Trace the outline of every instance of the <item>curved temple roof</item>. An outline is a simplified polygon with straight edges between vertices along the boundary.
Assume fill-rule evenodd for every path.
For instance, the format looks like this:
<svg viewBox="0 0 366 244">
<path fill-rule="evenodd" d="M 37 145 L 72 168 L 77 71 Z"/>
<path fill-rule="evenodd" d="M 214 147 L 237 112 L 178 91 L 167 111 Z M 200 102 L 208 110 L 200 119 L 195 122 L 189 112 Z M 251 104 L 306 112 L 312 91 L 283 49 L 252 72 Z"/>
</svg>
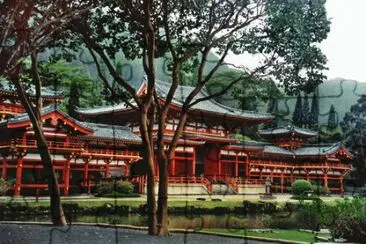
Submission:
<svg viewBox="0 0 366 244">
<path fill-rule="evenodd" d="M 296 135 L 304 137 L 314 137 L 318 135 L 318 133 L 317 132 L 306 129 L 300 128 L 290 125 L 288 125 L 288 126 L 280 128 L 276 128 L 264 130 L 261 130 L 257 133 L 263 137 L 269 137 L 273 136 L 277 137 L 281 135 Z"/>
<path fill-rule="evenodd" d="M 63 112 L 59 109 L 57 104 L 53 104 L 43 108 L 41 112 L 43 118 L 55 113 L 59 115 L 58 117 L 65 121 L 67 120 L 71 126 L 77 126 L 85 135 L 77 135 L 81 139 L 88 139 L 97 138 L 111 140 L 115 140 L 133 143 L 134 144 L 141 144 L 141 138 L 133 133 L 129 127 L 90 123 L 88 122 L 82 122 L 75 119 Z M 25 123 L 30 124 L 30 120 L 27 113 L 23 113 L 15 116 L 7 120 L 0 122 L 0 126 L 7 126 L 8 128 L 12 128 L 23 127 Z"/>
<path fill-rule="evenodd" d="M 241 119 L 254 120 L 265 121 L 269 121 L 274 117 L 268 114 L 261 114 L 251 111 L 242 111 L 225 106 L 217 102 L 212 99 L 210 99 L 198 103 L 191 107 L 191 111 L 210 113 L 225 116 L 233 117 Z M 100 107 L 83 109 L 79 108 L 77 112 L 83 115 L 87 115 L 91 116 L 95 115 L 106 114 L 114 112 L 119 112 L 131 110 L 126 103 L 121 103 L 121 104 L 109 106 L 104 106 Z M 193 91 L 194 87 L 188 86 L 179 85 L 176 91 L 172 104 L 181 107 L 184 101 L 191 92 Z M 170 88 L 170 83 L 160 81 L 156 81 L 156 91 L 159 98 L 165 99 L 167 95 Z M 201 91 L 196 96 L 193 102 L 197 100 L 208 96 L 207 92 Z M 143 82 L 138 90 L 141 93 L 147 83 Z M 134 102 L 130 102 L 134 105 Z"/>
<path fill-rule="evenodd" d="M 341 145 L 343 144 L 339 142 L 331 145 L 306 146 L 293 150 L 289 150 L 279 147 L 270 145 L 264 146 L 263 153 L 265 155 L 291 156 L 296 158 L 303 157 L 315 156 L 316 157 L 324 157 L 332 155 L 341 151 L 348 157 L 351 158 L 354 156 Z"/>
</svg>

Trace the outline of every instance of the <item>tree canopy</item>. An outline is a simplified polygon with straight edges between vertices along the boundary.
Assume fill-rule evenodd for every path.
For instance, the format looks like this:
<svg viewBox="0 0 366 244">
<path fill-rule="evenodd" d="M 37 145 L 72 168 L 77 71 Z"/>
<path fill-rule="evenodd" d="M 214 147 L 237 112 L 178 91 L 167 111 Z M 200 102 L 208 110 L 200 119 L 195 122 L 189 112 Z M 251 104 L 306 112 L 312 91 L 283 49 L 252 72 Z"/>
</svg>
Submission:
<svg viewBox="0 0 366 244">
<path fill-rule="evenodd" d="M 177 145 L 188 116 L 189 109 L 197 103 L 220 95 L 232 87 L 244 77 L 248 80 L 254 77 L 272 77 L 280 83 L 288 94 L 296 93 L 301 90 L 312 91 L 325 77 L 323 73 L 327 59 L 316 45 L 327 37 L 330 22 L 327 18 L 323 0 L 312 1 L 274 0 L 194 0 L 161 1 L 144 0 L 107 1 L 93 0 L 94 8 L 88 13 L 82 14 L 72 23 L 70 32 L 76 46 L 82 43 L 88 48 L 98 68 L 99 75 L 115 98 L 128 98 L 114 89 L 100 71 L 101 63 L 106 65 L 108 71 L 119 86 L 135 101 L 124 100 L 140 111 L 140 129 L 142 140 L 146 150 L 148 190 L 149 234 L 167 235 L 167 196 L 168 166 Z M 250 68 L 244 65 L 242 75 L 226 83 L 225 89 L 196 100 L 196 95 L 205 87 L 223 64 L 229 51 L 236 54 L 257 55 L 260 61 L 256 67 Z M 170 105 L 178 87 L 182 82 L 182 74 L 186 70 L 194 70 L 195 74 L 191 76 L 194 81 L 189 83 L 195 86 L 182 103 L 182 108 L 178 118 L 179 122 L 167 150 L 164 144 L 164 130 Z M 126 59 L 142 58 L 141 66 L 146 74 L 147 86 L 146 94 L 142 97 L 137 96 L 134 88 L 120 75 L 114 61 L 116 56 L 121 50 Z M 156 61 L 157 57 L 166 57 L 168 61 L 167 65 L 171 75 L 171 85 L 163 103 L 156 97 Z M 153 161 L 155 151 L 155 147 L 159 165 L 158 226 L 155 221 L 154 168 Z M 204 72 L 210 51 L 218 55 L 218 60 L 208 72 Z M 156 138 L 150 131 L 156 123 L 158 127 Z"/>
</svg>

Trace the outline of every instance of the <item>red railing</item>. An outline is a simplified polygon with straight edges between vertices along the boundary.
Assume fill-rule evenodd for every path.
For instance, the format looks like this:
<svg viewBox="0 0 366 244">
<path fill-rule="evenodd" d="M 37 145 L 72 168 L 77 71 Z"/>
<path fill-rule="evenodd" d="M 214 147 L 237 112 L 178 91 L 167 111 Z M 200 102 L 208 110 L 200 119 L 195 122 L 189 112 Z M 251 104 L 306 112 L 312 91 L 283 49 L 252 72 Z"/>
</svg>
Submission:
<svg viewBox="0 0 366 244">
<path fill-rule="evenodd" d="M 10 105 L 6 104 L 0 104 L 0 113 L 12 114 L 16 114 L 23 113 L 24 111 L 23 107 L 18 105 L 8 104 Z"/>
<path fill-rule="evenodd" d="M 309 163 L 293 164 L 281 162 L 277 162 L 259 161 L 251 161 L 250 164 L 252 166 L 256 166 L 275 167 L 282 166 L 282 167 L 290 169 L 291 168 L 297 169 L 298 168 L 326 168 L 328 167 L 345 169 L 346 168 L 350 168 L 347 164 L 339 163 L 331 163 L 327 162 L 317 163 Z"/>
<path fill-rule="evenodd" d="M 139 152 L 123 150 L 99 149 L 95 149 L 85 148 L 85 145 L 83 143 L 71 142 L 62 142 L 48 141 L 47 143 L 49 150 L 68 151 L 78 151 L 83 156 L 104 156 L 121 158 L 136 159 L 136 160 L 141 159 Z M 37 149 L 37 140 L 32 140 L 12 139 L 14 140 L 0 142 L 0 147 L 5 148 L 26 148 Z"/>
<path fill-rule="evenodd" d="M 121 158 L 137 159 L 137 160 L 142 158 L 139 156 L 139 152 L 131 151 L 119 150 L 101 149 L 91 149 L 89 148 L 87 149 L 80 154 L 83 155 L 90 155 L 107 156 L 111 156 Z"/>
<path fill-rule="evenodd" d="M 48 141 L 47 144 L 50 150 L 51 149 L 64 149 L 73 150 L 77 149 L 78 150 L 83 150 L 81 149 L 85 146 L 81 143 L 61 142 Z M 16 139 L 7 142 L 3 142 L 0 144 L 6 144 L 10 146 L 14 147 L 23 148 L 21 147 L 32 148 L 37 148 L 37 141 L 35 140 L 28 140 Z"/>
</svg>

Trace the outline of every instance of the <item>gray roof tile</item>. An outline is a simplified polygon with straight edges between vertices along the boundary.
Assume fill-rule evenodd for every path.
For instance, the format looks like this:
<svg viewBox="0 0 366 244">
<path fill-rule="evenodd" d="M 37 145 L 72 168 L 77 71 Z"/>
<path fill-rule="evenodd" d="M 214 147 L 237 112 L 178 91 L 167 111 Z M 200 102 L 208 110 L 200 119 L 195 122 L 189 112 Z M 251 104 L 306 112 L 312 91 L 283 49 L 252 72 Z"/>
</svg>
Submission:
<svg viewBox="0 0 366 244">
<path fill-rule="evenodd" d="M 273 116 L 266 114 L 260 114 L 256 112 L 250 111 L 243 111 L 222 105 L 212 99 L 210 100 L 203 101 L 194 105 L 191 110 L 197 111 L 208 112 L 240 118 L 253 119 L 262 119 L 267 120 L 273 118 Z M 125 103 L 119 105 L 96 107 L 97 108 L 82 109 L 78 109 L 79 114 L 90 114 L 88 115 L 96 114 L 107 113 L 126 110 L 130 109 Z M 173 104 L 181 106 L 194 87 L 190 86 L 186 86 L 180 85 L 177 89 L 173 100 Z M 156 89 L 157 95 L 161 98 L 165 99 L 167 95 L 170 88 L 170 83 L 165 82 L 161 81 L 156 81 Z M 205 91 L 200 91 L 196 96 L 193 102 L 208 95 Z"/>
<path fill-rule="evenodd" d="M 287 125 L 289 126 L 278 128 L 269 129 L 265 130 L 261 130 L 258 132 L 261 136 L 274 135 L 274 136 L 282 134 L 288 134 L 292 133 L 308 137 L 313 137 L 318 135 L 318 133 L 317 132 L 306 129 L 300 128 L 290 125 Z"/>
</svg>

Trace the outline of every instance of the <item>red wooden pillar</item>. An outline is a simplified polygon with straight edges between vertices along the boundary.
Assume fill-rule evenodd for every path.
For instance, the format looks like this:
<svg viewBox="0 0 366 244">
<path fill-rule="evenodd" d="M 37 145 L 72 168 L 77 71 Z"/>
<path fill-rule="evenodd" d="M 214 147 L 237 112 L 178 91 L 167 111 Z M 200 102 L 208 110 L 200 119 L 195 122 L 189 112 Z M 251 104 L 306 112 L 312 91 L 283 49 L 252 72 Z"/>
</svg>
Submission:
<svg viewBox="0 0 366 244">
<path fill-rule="evenodd" d="M 262 180 L 262 172 L 264 169 L 265 168 L 261 168 L 260 171 L 260 180 Z"/>
<path fill-rule="evenodd" d="M 343 178 L 344 177 L 340 176 L 339 181 L 340 185 L 339 183 L 340 186 L 339 191 L 340 196 L 341 194 L 342 196 L 344 191 L 343 186 Z"/>
<path fill-rule="evenodd" d="M 218 174 L 220 177 L 222 173 L 221 172 L 221 160 L 219 156 L 218 161 Z"/>
<path fill-rule="evenodd" d="M 249 157 L 247 154 L 246 156 L 245 171 L 245 177 L 248 178 L 249 176 Z"/>
<path fill-rule="evenodd" d="M 174 151 L 173 157 L 171 161 L 171 176 L 175 176 L 176 174 L 176 162 L 175 157 L 175 153 Z"/>
<path fill-rule="evenodd" d="M 124 171 L 124 176 L 129 176 L 129 164 L 125 164 Z"/>
<path fill-rule="evenodd" d="M 16 174 L 15 191 L 14 195 L 16 196 L 20 196 L 21 186 L 22 171 L 23 165 L 23 159 L 21 156 L 17 161 Z"/>
<path fill-rule="evenodd" d="M 109 166 L 110 162 L 109 161 L 105 161 L 106 165 L 105 170 L 105 177 L 103 178 L 110 178 L 110 164 Z"/>
<path fill-rule="evenodd" d="M 291 186 L 294 182 L 294 168 L 292 168 L 290 178 Z"/>
<path fill-rule="evenodd" d="M 324 170 L 324 187 L 328 188 L 328 179 L 327 170 Z"/>
<path fill-rule="evenodd" d="M 89 160 L 85 160 L 84 171 L 84 175 L 83 173 L 84 177 L 83 176 L 84 183 L 84 187 L 87 187 L 87 191 L 89 195 L 90 194 L 90 190 L 89 177 L 88 172 L 89 174 Z"/>
<path fill-rule="evenodd" d="M 194 147 L 193 150 L 192 162 L 191 169 L 191 176 L 195 176 L 195 174 L 196 168 L 195 170 L 196 162 L 196 152 Z"/>
<path fill-rule="evenodd" d="M 281 186 L 281 193 L 283 193 L 284 189 L 284 170 L 282 170 L 281 173 L 281 180 L 280 178 L 281 184 L 280 182 Z"/>
<path fill-rule="evenodd" d="M 62 180 L 64 180 L 64 184 L 63 195 L 67 196 L 69 192 L 70 173 L 70 159 L 69 159 L 65 162 L 64 169 L 64 176 L 63 174 L 64 179 Z"/>
<path fill-rule="evenodd" d="M 191 176 L 195 176 L 196 174 L 196 156 L 193 150 L 193 155 L 191 169 Z"/>
<path fill-rule="evenodd" d="M 238 177 L 238 155 L 236 155 L 236 156 L 235 160 L 236 158 L 235 163 L 235 177 Z"/>
<path fill-rule="evenodd" d="M 2 174 L 1 178 L 6 179 L 7 177 L 7 161 L 4 157 L 3 159 L 2 170 Z"/>
</svg>

